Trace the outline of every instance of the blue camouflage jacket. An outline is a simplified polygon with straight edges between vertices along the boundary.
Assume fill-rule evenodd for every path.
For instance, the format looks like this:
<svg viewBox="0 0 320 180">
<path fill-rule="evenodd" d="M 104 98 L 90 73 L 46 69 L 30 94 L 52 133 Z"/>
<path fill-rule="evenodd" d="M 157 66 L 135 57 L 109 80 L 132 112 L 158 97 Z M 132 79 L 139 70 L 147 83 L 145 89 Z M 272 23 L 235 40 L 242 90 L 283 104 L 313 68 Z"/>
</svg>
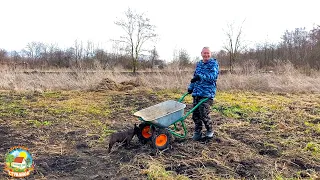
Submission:
<svg viewBox="0 0 320 180">
<path fill-rule="evenodd" d="M 212 99 L 215 97 L 216 91 L 216 83 L 219 73 L 219 65 L 217 60 L 213 58 L 210 58 L 205 64 L 202 60 L 198 62 L 193 76 L 198 75 L 200 76 L 200 80 L 189 85 L 188 90 L 193 90 L 192 95 L 192 96 L 196 96 L 207 97 Z"/>
</svg>

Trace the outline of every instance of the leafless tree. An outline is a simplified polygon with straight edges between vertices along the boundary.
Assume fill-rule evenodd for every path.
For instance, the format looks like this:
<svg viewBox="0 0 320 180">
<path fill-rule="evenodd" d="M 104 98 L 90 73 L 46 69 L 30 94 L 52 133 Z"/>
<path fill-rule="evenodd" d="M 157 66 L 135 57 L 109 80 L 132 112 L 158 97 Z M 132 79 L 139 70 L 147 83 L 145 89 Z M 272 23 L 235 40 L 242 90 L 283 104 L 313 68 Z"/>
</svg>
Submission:
<svg viewBox="0 0 320 180">
<path fill-rule="evenodd" d="M 125 19 L 121 19 L 115 22 L 115 24 L 119 26 L 124 30 L 125 34 L 124 36 L 121 36 L 119 42 L 126 44 L 131 56 L 133 72 L 135 73 L 137 68 L 139 55 L 141 54 L 143 45 L 148 41 L 153 39 L 158 36 L 155 32 L 155 26 L 150 23 L 150 19 L 146 17 L 145 18 L 145 14 L 141 14 L 134 12 L 129 8 L 125 13 Z"/>
<path fill-rule="evenodd" d="M 7 59 L 8 53 L 5 49 L 0 49 L 0 62 L 3 62 Z"/>
<path fill-rule="evenodd" d="M 293 31 L 290 31 L 286 30 L 284 34 L 281 39 L 282 39 L 281 46 L 285 56 L 283 59 L 288 59 L 294 64 L 298 66 L 304 65 L 307 57 L 307 55 L 311 52 L 308 52 L 308 41 L 309 35 L 305 28 L 297 28 Z"/>
<path fill-rule="evenodd" d="M 11 57 L 13 61 L 17 61 L 21 59 L 22 58 L 18 51 L 11 51 L 10 53 L 10 57 Z"/>
<path fill-rule="evenodd" d="M 95 46 L 93 42 L 89 41 L 87 41 L 87 45 L 85 51 L 85 58 L 88 59 L 93 57 L 94 56 Z"/>
<path fill-rule="evenodd" d="M 244 22 L 244 20 L 241 25 L 238 29 L 235 30 L 234 25 L 234 23 L 229 23 L 227 26 L 227 30 L 225 30 L 225 33 L 227 37 L 227 42 L 223 47 L 227 52 L 229 55 L 229 64 L 230 72 L 232 72 L 234 67 L 234 64 L 237 59 L 240 52 L 244 49 L 245 49 L 245 46 L 242 41 L 243 32 L 242 31 L 242 26 Z"/>
<path fill-rule="evenodd" d="M 39 42 L 31 42 L 30 44 L 29 42 L 24 50 L 24 52 L 29 58 L 33 59 L 37 60 L 35 59 L 40 59 L 44 52 L 45 54 L 47 50 L 47 46 L 43 43 Z"/>
<path fill-rule="evenodd" d="M 313 67 L 318 70 L 320 70 L 320 25 L 315 26 L 310 32 L 310 42 L 309 47 L 310 45 L 310 51 L 308 59 L 308 64 L 312 67 Z"/>
<path fill-rule="evenodd" d="M 156 60 L 160 57 L 159 56 L 155 46 L 154 47 L 150 52 L 151 67 L 151 69 L 152 71 L 154 66 L 155 60 Z"/>
<path fill-rule="evenodd" d="M 182 48 L 180 49 L 174 49 L 173 54 L 173 60 L 172 64 L 173 64 L 179 68 L 179 69 L 183 69 L 191 65 L 191 60 L 190 56 L 187 51 L 187 50 Z"/>
<path fill-rule="evenodd" d="M 186 49 L 181 49 L 180 48 L 179 53 L 178 59 L 180 68 L 187 67 L 189 64 L 190 66 L 191 61 L 190 60 L 190 56 L 187 51 Z"/>
<path fill-rule="evenodd" d="M 79 66 L 79 61 L 82 59 L 83 55 L 83 50 L 84 52 L 83 48 L 83 44 L 81 40 L 80 44 L 77 39 L 74 44 L 74 50 L 75 60 L 76 66 Z"/>
</svg>

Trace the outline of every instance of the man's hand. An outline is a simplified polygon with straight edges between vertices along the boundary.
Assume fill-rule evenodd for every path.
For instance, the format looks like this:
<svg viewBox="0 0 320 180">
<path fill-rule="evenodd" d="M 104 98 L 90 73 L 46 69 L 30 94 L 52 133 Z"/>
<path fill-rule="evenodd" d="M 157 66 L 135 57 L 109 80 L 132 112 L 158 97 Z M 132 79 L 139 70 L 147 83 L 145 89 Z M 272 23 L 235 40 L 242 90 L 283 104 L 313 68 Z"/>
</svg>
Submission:
<svg viewBox="0 0 320 180">
<path fill-rule="evenodd" d="M 193 90 L 192 89 L 188 89 L 188 93 L 191 94 L 192 94 Z"/>
<path fill-rule="evenodd" d="M 193 83 L 202 79 L 200 77 L 199 75 L 195 75 L 193 79 L 191 79 L 191 83 Z"/>
</svg>

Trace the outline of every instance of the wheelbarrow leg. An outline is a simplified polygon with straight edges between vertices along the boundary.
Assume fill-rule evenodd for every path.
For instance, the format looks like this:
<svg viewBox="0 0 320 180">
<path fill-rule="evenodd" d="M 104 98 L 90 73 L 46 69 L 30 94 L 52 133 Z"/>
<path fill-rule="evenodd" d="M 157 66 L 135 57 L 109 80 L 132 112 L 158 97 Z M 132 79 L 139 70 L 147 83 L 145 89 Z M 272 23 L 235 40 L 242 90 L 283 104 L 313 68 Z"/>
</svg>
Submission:
<svg viewBox="0 0 320 180">
<path fill-rule="evenodd" d="M 174 129 L 175 131 L 178 130 L 177 125 L 176 127 L 176 123 L 174 123 Z"/>
<path fill-rule="evenodd" d="M 184 119 L 181 120 L 177 122 L 181 122 L 184 132 L 183 134 L 179 134 L 175 132 L 176 128 L 176 124 L 175 122 L 174 125 L 175 128 L 173 129 L 168 128 L 169 131 L 171 131 L 169 132 L 175 136 L 182 138 L 185 138 L 187 134 L 187 130 L 186 126 L 184 122 Z"/>
</svg>

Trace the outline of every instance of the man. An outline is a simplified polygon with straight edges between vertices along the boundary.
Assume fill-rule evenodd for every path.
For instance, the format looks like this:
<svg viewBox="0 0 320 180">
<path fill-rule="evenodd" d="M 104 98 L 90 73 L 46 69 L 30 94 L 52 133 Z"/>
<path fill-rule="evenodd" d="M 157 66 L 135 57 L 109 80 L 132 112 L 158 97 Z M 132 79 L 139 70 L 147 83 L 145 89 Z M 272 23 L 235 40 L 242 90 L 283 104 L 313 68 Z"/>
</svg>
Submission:
<svg viewBox="0 0 320 180">
<path fill-rule="evenodd" d="M 206 138 L 213 138 L 214 134 L 212 127 L 212 122 L 209 115 L 211 106 L 212 106 L 213 102 L 216 92 L 216 82 L 218 77 L 219 71 L 219 65 L 217 60 L 211 57 L 211 52 L 208 47 L 204 47 L 201 52 L 202 60 L 198 62 L 194 73 L 194 77 L 191 79 L 191 83 L 188 88 L 188 92 L 193 95 L 193 106 L 196 106 L 201 100 L 205 98 L 210 98 L 201 104 L 193 113 L 192 118 L 194 122 L 195 126 L 193 137 L 193 139 L 197 141 L 202 138 L 202 127 L 204 123 L 206 130 Z"/>
</svg>

